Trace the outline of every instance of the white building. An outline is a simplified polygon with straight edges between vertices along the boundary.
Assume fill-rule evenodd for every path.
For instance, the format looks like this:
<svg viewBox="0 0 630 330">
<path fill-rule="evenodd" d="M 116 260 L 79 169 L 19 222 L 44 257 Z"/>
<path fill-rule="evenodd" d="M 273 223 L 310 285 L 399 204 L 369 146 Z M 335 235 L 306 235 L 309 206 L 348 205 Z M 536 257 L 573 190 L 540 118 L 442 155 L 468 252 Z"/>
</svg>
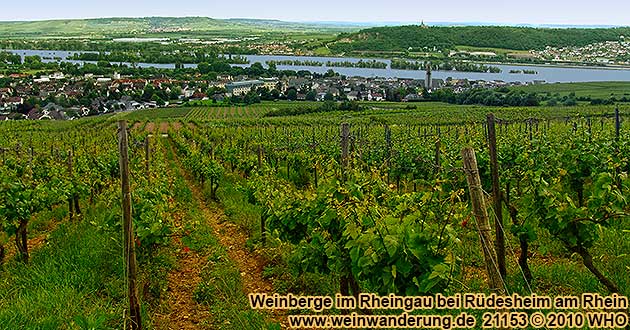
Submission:
<svg viewBox="0 0 630 330">
<path fill-rule="evenodd" d="M 230 83 L 225 85 L 228 95 L 241 95 L 246 94 L 254 88 L 265 85 L 264 81 L 258 80 L 248 80 L 246 81 L 242 81 Z"/>
</svg>

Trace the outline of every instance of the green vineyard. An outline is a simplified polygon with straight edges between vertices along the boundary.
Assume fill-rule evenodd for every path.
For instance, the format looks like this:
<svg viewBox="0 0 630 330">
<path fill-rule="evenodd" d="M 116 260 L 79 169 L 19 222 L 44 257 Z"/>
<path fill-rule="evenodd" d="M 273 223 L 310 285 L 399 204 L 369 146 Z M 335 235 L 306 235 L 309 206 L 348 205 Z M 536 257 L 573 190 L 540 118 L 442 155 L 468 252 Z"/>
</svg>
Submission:
<svg viewBox="0 0 630 330">
<path fill-rule="evenodd" d="M 287 317 L 304 311 L 263 311 L 250 309 L 247 294 L 255 292 L 319 296 L 372 294 L 410 296 L 483 292 L 504 294 L 563 296 L 591 293 L 630 295 L 630 130 L 628 109 L 605 106 L 494 108 L 426 103 L 365 103 L 360 111 L 331 111 L 292 116 L 266 116 L 270 111 L 297 106 L 290 102 L 264 102 L 255 106 L 199 107 L 145 110 L 66 122 L 0 122 L 2 162 L 0 168 L 0 257 L 0 329 L 123 329 L 128 315 L 137 316 L 147 328 L 164 329 L 174 317 L 206 329 L 286 329 Z M 123 238 L 124 203 L 120 200 L 125 175 L 123 154 L 128 156 L 132 238 Z M 389 310 L 356 310 L 359 315 L 397 314 Z M 129 301 L 136 299 L 140 309 L 129 309 Z M 436 313 L 430 310 L 414 310 L 413 315 Z M 343 314 L 349 312 L 331 309 L 322 314 Z M 137 272 L 129 266 L 130 259 L 137 259 Z M 481 320 L 483 311 L 467 311 Z M 119 121 L 126 121 L 127 129 L 121 130 Z"/>
</svg>

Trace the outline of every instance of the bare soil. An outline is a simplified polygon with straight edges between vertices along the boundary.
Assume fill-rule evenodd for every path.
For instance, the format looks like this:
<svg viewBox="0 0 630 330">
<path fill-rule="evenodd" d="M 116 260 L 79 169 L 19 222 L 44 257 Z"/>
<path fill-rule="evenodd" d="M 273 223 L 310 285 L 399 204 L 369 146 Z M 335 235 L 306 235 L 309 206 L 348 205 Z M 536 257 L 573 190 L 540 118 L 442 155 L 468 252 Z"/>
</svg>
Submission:
<svg viewBox="0 0 630 330">
<path fill-rule="evenodd" d="M 178 249 L 177 260 L 178 267 L 168 275 L 168 297 L 166 303 L 168 307 L 167 312 L 156 315 L 156 329 L 197 329 L 200 322 L 208 320 L 212 318 L 206 307 L 197 303 L 192 295 L 202 279 L 201 272 L 207 264 L 207 256 L 187 249 L 178 238 L 174 238 L 174 244 Z M 194 199 L 203 215 L 204 221 L 212 227 L 215 236 L 226 250 L 230 259 L 236 264 L 239 269 L 245 294 L 257 292 L 273 293 L 273 286 L 269 280 L 265 279 L 262 275 L 266 262 L 261 255 L 250 251 L 246 248 L 247 234 L 239 227 L 227 221 L 225 214 L 218 208 L 209 206 L 204 200 L 202 191 L 183 169 L 180 162 L 176 159 L 177 164 L 185 175 L 186 180 L 192 191 Z M 273 320 L 280 322 L 281 313 L 274 313 Z M 177 222 L 182 222 L 181 215 L 175 217 Z M 164 129 L 163 124 L 168 128 L 168 123 L 161 123 L 160 130 Z"/>
</svg>

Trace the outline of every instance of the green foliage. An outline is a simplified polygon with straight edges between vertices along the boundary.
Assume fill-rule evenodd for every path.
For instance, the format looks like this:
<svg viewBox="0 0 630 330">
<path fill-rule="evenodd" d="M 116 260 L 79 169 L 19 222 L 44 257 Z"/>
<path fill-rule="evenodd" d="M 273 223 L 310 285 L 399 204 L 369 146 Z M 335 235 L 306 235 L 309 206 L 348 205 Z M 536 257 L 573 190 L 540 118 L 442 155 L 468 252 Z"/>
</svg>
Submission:
<svg viewBox="0 0 630 330">
<path fill-rule="evenodd" d="M 263 177 L 253 177 L 250 186 L 256 201 L 263 206 L 263 217 L 267 218 L 269 231 L 277 231 L 281 239 L 297 244 L 292 260 L 298 270 L 324 273 L 351 274 L 368 284 L 371 289 L 380 293 L 397 293 L 416 294 L 442 291 L 451 276 L 456 263 L 453 255 L 446 248 L 457 241 L 451 228 L 451 221 L 456 221 L 452 207 L 461 208 L 457 201 L 461 192 L 448 196 L 437 189 L 430 193 L 395 197 L 390 194 L 388 189 L 378 177 L 352 172 L 352 178 L 345 182 L 334 179 L 325 183 L 313 194 L 289 190 L 276 186 Z M 441 203 L 442 197 L 451 200 L 453 204 Z M 428 209 L 434 217 L 426 218 Z"/>
<path fill-rule="evenodd" d="M 123 327 L 120 317 L 126 303 L 125 299 L 124 268 L 119 258 L 122 248 L 119 232 L 109 231 L 101 227 L 107 210 L 100 208 L 94 214 L 86 217 L 86 222 L 82 223 L 62 224 L 47 237 L 47 244 L 33 254 L 29 265 L 9 263 L 4 266 L 0 279 L 0 300 L 2 304 L 0 311 L 0 328 L 6 329 L 27 328 L 68 328 L 88 326 L 95 329 L 107 329 Z"/>
<path fill-rule="evenodd" d="M 424 70 L 428 66 L 430 66 L 432 70 L 453 71 L 453 70 L 463 72 L 482 72 L 499 73 L 503 71 L 499 67 L 461 61 L 437 60 L 431 60 L 430 62 L 410 61 L 399 59 L 392 59 L 391 66 L 392 69 L 414 70 Z"/>
<path fill-rule="evenodd" d="M 534 93 L 527 93 L 522 91 L 498 89 L 486 89 L 480 88 L 467 90 L 461 93 L 454 93 L 450 88 L 444 88 L 424 96 L 431 100 L 463 105 L 477 104 L 489 106 L 539 106 L 539 97 Z"/>
<path fill-rule="evenodd" d="M 363 51 L 405 51 L 411 49 L 420 51 L 430 49 L 453 49 L 459 45 L 520 50 L 543 49 L 547 46 L 561 47 L 570 46 L 583 46 L 597 42 L 618 40 L 620 35 L 628 35 L 630 31 L 626 28 L 565 29 L 491 26 L 436 27 L 423 27 L 415 25 L 409 26 L 369 28 L 352 34 L 341 34 L 337 41 L 328 45 L 330 49 L 336 52 Z"/>
<path fill-rule="evenodd" d="M 291 108 L 284 108 L 268 112 L 263 116 L 268 117 L 293 116 L 314 113 L 328 112 L 335 111 L 359 111 L 364 110 L 359 102 L 353 101 L 346 101 L 335 103 L 332 99 L 332 94 L 327 101 L 316 107 L 304 107 L 298 106 Z"/>
<path fill-rule="evenodd" d="M 28 222 L 32 215 L 46 208 L 50 205 L 61 201 L 64 191 L 57 189 L 59 185 L 59 181 L 53 181 L 36 185 L 31 184 L 24 182 L 24 178 L 19 179 L 6 177 L 3 177 L 2 184 L 0 187 L 0 207 L 0 219 L 4 219 L 1 227 L 10 234 L 15 234 L 20 223 L 25 221 Z"/>
<path fill-rule="evenodd" d="M 342 26 L 295 23 L 272 20 L 244 19 L 216 19 L 205 17 L 147 17 L 143 18 L 116 18 L 74 19 L 39 21 L 4 22 L 0 25 L 6 36 L 38 37 L 55 36 L 122 36 L 136 36 L 140 37 L 155 36 L 171 37 L 173 35 L 206 37 L 211 36 L 250 36 L 257 33 L 282 33 L 281 37 L 289 33 L 295 33 L 296 37 L 304 37 L 305 32 L 311 35 L 324 33 L 328 35 L 338 31 L 346 31 L 355 29 Z M 182 29 L 186 31 L 177 33 Z"/>
</svg>

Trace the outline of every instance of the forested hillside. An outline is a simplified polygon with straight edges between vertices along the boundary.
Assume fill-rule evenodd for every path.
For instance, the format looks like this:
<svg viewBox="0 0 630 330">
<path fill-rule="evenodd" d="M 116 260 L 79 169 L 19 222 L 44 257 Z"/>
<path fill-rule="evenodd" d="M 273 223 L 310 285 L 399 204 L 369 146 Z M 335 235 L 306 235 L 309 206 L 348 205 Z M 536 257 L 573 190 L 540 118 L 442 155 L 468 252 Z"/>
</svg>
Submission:
<svg viewBox="0 0 630 330">
<path fill-rule="evenodd" d="M 510 27 L 498 26 L 433 27 L 410 25 L 412 26 L 389 27 L 379 27 L 367 29 L 351 34 L 340 34 L 338 39 L 328 47 L 338 52 L 359 51 L 399 51 L 413 48 L 434 47 L 438 50 L 453 48 L 457 45 L 498 48 L 521 50 L 542 49 L 548 46 L 582 46 L 596 42 L 619 40 L 620 36 L 630 35 L 630 28 L 610 28 L 578 29 Z"/>
</svg>

